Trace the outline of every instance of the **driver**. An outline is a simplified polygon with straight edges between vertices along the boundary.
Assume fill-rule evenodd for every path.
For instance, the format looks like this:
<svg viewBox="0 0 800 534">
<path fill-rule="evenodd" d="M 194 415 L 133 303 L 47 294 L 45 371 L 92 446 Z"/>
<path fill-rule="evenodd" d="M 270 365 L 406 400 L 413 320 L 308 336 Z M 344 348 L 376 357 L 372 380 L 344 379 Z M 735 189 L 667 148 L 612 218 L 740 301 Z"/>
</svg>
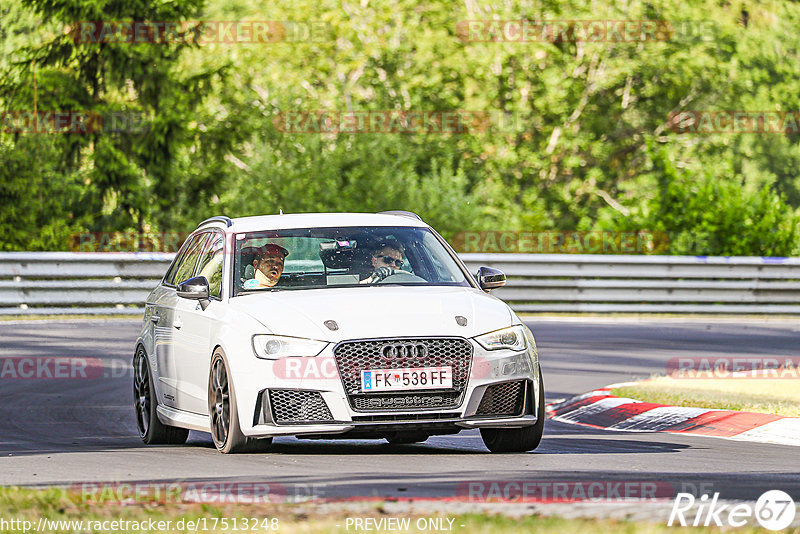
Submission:
<svg viewBox="0 0 800 534">
<path fill-rule="evenodd" d="M 254 289 L 274 287 L 278 282 L 283 272 L 284 266 L 284 259 L 290 253 L 285 249 L 278 245 L 269 243 L 262 247 L 253 263 L 254 271 L 254 277 L 245 281 L 243 287 L 245 289 Z"/>
<path fill-rule="evenodd" d="M 379 244 L 372 254 L 371 260 L 374 272 L 359 283 L 364 284 L 376 283 L 391 275 L 406 272 L 401 270 L 404 259 L 404 248 L 400 243 L 395 240 L 388 240 Z"/>
</svg>

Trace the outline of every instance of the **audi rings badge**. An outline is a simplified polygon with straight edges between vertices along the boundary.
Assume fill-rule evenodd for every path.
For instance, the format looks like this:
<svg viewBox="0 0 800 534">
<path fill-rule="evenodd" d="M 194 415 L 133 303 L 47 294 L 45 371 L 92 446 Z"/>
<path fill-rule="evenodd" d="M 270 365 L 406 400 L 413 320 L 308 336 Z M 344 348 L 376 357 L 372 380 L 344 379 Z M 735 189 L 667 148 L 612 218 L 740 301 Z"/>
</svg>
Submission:
<svg viewBox="0 0 800 534">
<path fill-rule="evenodd" d="M 381 349 L 381 354 L 385 360 L 395 360 L 399 359 L 406 360 L 422 360 L 427 356 L 428 352 L 427 348 L 424 344 L 418 343 L 386 343 Z"/>
</svg>

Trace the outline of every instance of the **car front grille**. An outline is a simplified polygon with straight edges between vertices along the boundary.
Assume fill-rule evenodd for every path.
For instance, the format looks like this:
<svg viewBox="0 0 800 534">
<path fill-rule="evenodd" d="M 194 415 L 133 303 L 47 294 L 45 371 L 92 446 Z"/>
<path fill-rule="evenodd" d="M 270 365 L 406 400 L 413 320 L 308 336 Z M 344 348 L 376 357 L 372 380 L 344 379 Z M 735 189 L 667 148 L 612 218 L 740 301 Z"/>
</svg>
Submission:
<svg viewBox="0 0 800 534">
<path fill-rule="evenodd" d="M 273 419 L 276 423 L 308 423 L 333 421 L 332 415 L 326 403 L 318 391 L 270 389 L 269 396 Z"/>
<path fill-rule="evenodd" d="M 524 403 L 525 385 L 525 380 L 492 385 L 486 388 L 477 410 L 476 415 L 482 416 L 497 415 L 521 415 Z"/>
<path fill-rule="evenodd" d="M 473 349 L 469 341 L 463 338 L 402 338 L 353 341 L 340 342 L 334 349 L 334 354 L 340 376 L 351 407 L 357 411 L 415 410 L 458 407 L 467 385 L 473 358 Z M 441 390 L 369 393 L 361 393 L 361 370 L 395 369 L 451 366 L 453 371 L 453 387 Z M 386 347 L 401 347 L 393 352 Z"/>
</svg>

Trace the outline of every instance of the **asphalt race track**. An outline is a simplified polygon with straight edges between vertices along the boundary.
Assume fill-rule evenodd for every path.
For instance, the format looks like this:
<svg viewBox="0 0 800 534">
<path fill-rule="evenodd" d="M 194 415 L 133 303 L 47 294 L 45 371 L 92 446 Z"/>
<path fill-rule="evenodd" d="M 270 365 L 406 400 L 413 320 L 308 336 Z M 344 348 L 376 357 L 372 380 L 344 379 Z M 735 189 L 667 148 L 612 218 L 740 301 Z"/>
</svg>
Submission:
<svg viewBox="0 0 800 534">
<path fill-rule="evenodd" d="M 779 489 L 800 496 L 800 456 L 796 447 L 750 443 L 687 435 L 608 432 L 549 421 L 541 447 L 533 453 L 492 455 L 485 449 L 477 431 L 463 431 L 459 435 L 431 438 L 425 444 L 392 446 L 382 441 L 313 441 L 280 438 L 270 453 L 225 456 L 216 452 L 207 434 L 193 432 L 186 447 L 145 447 L 137 437 L 132 406 L 130 359 L 140 322 L 135 320 L 0 322 L 0 357 L 82 357 L 103 359 L 105 370 L 93 379 L 0 379 L 0 485 L 37 485 L 111 481 L 266 481 L 283 484 L 298 494 L 311 491 L 316 497 L 456 497 L 464 481 L 651 481 L 670 485 L 675 492 L 708 493 L 719 491 L 722 499 L 755 500 L 764 490 Z M 537 338 L 549 400 L 571 396 L 603 385 L 662 372 L 668 359 L 679 356 L 752 355 L 798 356 L 800 349 L 800 323 L 788 321 L 732 322 L 699 319 L 635 321 L 588 319 L 537 319 L 529 322 Z"/>
</svg>

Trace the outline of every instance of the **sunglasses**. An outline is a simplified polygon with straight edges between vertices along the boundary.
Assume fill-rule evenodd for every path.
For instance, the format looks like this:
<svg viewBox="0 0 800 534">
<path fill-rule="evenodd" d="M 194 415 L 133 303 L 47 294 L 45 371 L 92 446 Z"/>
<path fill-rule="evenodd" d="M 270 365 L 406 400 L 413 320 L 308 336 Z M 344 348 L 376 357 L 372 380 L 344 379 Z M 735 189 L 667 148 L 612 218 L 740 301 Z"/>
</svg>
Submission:
<svg viewBox="0 0 800 534">
<path fill-rule="evenodd" d="M 381 260 L 385 263 L 390 265 L 394 264 L 398 268 L 402 266 L 403 264 L 403 260 L 401 259 L 397 259 L 387 256 L 376 256 L 377 259 Z"/>
</svg>

